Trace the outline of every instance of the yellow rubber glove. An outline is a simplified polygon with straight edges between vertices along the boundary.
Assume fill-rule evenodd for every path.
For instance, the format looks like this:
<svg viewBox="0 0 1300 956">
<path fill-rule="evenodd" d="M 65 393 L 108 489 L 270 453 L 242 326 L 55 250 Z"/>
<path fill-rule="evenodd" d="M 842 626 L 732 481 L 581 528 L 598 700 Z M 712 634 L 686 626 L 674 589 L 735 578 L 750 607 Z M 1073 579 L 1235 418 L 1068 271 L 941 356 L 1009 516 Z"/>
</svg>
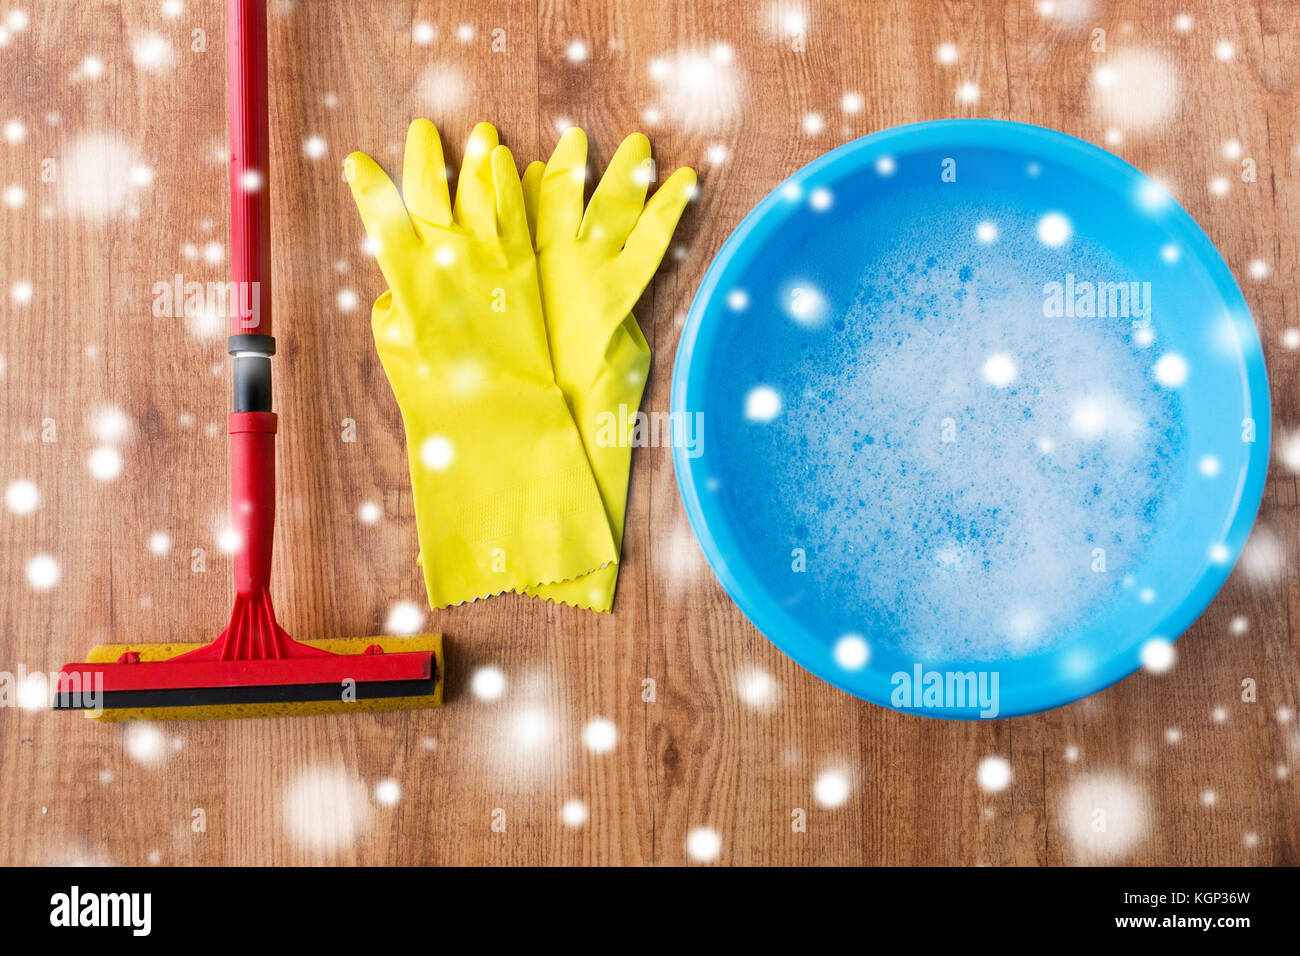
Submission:
<svg viewBox="0 0 1300 956">
<path fill-rule="evenodd" d="M 616 561 L 617 555 L 597 485 L 552 368 L 520 179 L 512 157 L 490 124 L 480 123 L 470 137 L 452 208 L 440 138 L 429 120 L 416 120 L 407 136 L 402 193 L 370 157 L 355 152 L 346 159 L 347 178 L 389 289 L 375 303 L 371 320 L 376 346 L 403 416 L 423 567 L 431 606 L 435 608 L 540 583 L 563 581 Z"/>
<path fill-rule="evenodd" d="M 645 202 L 653 171 L 649 140 L 637 132 L 625 138 L 583 212 L 588 142 L 583 131 L 575 126 L 564 133 L 547 163 L 531 163 L 524 175 L 524 195 L 535 237 L 539 275 L 556 380 L 565 394 L 599 485 L 617 551 L 622 544 L 635 412 L 639 407 L 650 362 L 649 347 L 631 311 L 660 264 L 682 212 L 695 191 L 696 175 L 690 168 L 679 169 Z M 526 589 L 529 594 L 603 612 L 611 612 L 618 570 L 614 564 L 575 580 Z"/>
</svg>

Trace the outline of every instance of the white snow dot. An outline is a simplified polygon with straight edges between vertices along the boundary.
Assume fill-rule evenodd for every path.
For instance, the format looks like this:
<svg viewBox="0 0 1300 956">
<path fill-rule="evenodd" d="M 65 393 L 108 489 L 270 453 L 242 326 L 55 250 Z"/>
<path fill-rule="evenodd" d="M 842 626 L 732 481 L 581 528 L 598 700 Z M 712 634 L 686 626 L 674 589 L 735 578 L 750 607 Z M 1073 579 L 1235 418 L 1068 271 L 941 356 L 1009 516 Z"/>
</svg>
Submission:
<svg viewBox="0 0 1300 956">
<path fill-rule="evenodd" d="M 588 807 L 580 800 L 575 798 L 567 801 L 562 806 L 560 815 L 562 823 L 566 826 L 572 828 L 578 828 L 584 825 L 588 818 Z"/>
<path fill-rule="evenodd" d="M 1217 197 L 1222 197 L 1227 195 L 1230 190 L 1230 181 L 1225 177 L 1219 176 L 1211 179 L 1209 186 L 1211 194 Z"/>
<path fill-rule="evenodd" d="M 434 26 L 427 22 L 421 21 L 415 23 L 412 28 L 412 38 L 415 43 L 419 45 L 426 46 L 432 43 L 436 36 L 436 30 Z"/>
<path fill-rule="evenodd" d="M 1223 144 L 1222 153 L 1225 159 L 1232 160 L 1236 160 L 1240 158 L 1243 151 L 1241 143 L 1235 139 L 1230 139 Z"/>
<path fill-rule="evenodd" d="M 492 666 L 484 666 L 476 670 L 473 674 L 470 681 L 471 692 L 480 700 L 489 701 L 498 700 L 504 692 L 505 686 L 505 676 L 501 670 Z"/>
<path fill-rule="evenodd" d="M 1278 708 L 1275 715 L 1278 722 L 1282 724 L 1287 724 L 1291 722 L 1293 718 L 1293 713 L 1291 709 L 1285 705 Z"/>
<path fill-rule="evenodd" d="M 88 464 L 92 476 L 101 481 L 113 481 L 120 475 L 123 465 L 123 460 L 119 451 L 115 448 L 107 446 L 101 446 L 93 451 L 89 457 Z"/>
<path fill-rule="evenodd" d="M 820 775 L 814 783 L 814 797 L 821 806 L 832 808 L 842 806 L 849 798 L 851 791 L 851 785 L 848 775 L 840 771 L 827 771 Z"/>
<path fill-rule="evenodd" d="M 240 187 L 244 192 L 251 193 L 259 192 L 264 184 L 264 178 L 261 172 L 256 169 L 247 169 L 240 175 Z"/>
<path fill-rule="evenodd" d="M 990 244 L 996 241 L 998 236 L 998 228 L 992 221 L 981 221 L 976 228 L 976 237 L 979 242 L 983 244 Z"/>
<path fill-rule="evenodd" d="M 1214 50 L 1215 57 L 1222 62 L 1227 62 L 1233 59 L 1235 55 L 1235 46 L 1230 42 L 1225 40 L 1217 43 Z"/>
<path fill-rule="evenodd" d="M 535 710 L 530 710 L 520 713 L 515 720 L 515 735 L 520 744 L 525 747 L 533 747 L 544 741 L 550 731 L 550 721 L 545 713 Z"/>
<path fill-rule="evenodd" d="M 1013 777 L 1011 764 L 1004 758 L 999 756 L 989 756 L 982 759 L 977 767 L 976 774 L 977 782 L 980 788 L 988 792 L 1001 792 L 1009 786 Z"/>
<path fill-rule="evenodd" d="M 82 75 L 87 78 L 91 79 L 95 79 L 103 75 L 106 66 L 100 57 L 93 55 L 88 55 L 83 59 L 80 69 Z"/>
<path fill-rule="evenodd" d="M 1216 477 L 1221 471 L 1221 462 L 1216 456 L 1210 455 L 1205 455 L 1198 462 L 1198 469 L 1201 475 L 1208 477 Z"/>
<path fill-rule="evenodd" d="M 597 718 L 588 722 L 583 731 L 583 740 L 586 747 L 594 753 L 606 753 L 613 749 L 617 741 L 617 728 L 609 719 Z"/>
<path fill-rule="evenodd" d="M 850 634 L 840 637 L 834 646 L 833 655 L 837 665 L 846 670 L 859 670 L 867 664 L 870 656 L 870 650 L 868 644 L 860 635 Z"/>
<path fill-rule="evenodd" d="M 282 817 L 285 828 L 295 842 L 312 850 L 327 851 L 351 848 L 366 828 L 371 810 L 364 785 L 340 768 L 319 766 L 308 770 L 287 786 L 282 797 Z"/>
<path fill-rule="evenodd" d="M 1176 31 L 1183 33 L 1190 32 L 1194 24 L 1193 18 L 1188 14 L 1180 14 L 1174 18 L 1174 27 Z"/>
<path fill-rule="evenodd" d="M 989 357 L 983 365 L 982 374 L 986 382 L 998 388 L 1003 388 L 1009 385 L 1016 377 L 1017 369 L 1011 357 L 1000 352 Z"/>
<path fill-rule="evenodd" d="M 1181 254 L 1180 248 L 1173 244 L 1166 244 L 1161 249 L 1160 253 L 1162 260 L 1168 264 L 1173 264 L 1179 261 Z"/>
<path fill-rule="evenodd" d="M 882 176 L 890 176 L 896 171 L 897 165 L 893 157 L 889 156 L 882 156 L 876 160 L 875 167 L 876 172 Z"/>
<path fill-rule="evenodd" d="M 218 548 L 225 554 L 232 555 L 236 553 L 242 546 L 243 542 L 242 537 L 236 529 L 230 526 L 222 527 L 218 532 L 217 539 Z"/>
<path fill-rule="evenodd" d="M 11 144 L 16 144 L 22 142 L 26 136 L 26 128 L 24 123 L 20 119 L 12 118 L 4 123 L 3 134 L 6 141 Z"/>
<path fill-rule="evenodd" d="M 461 24 L 457 29 L 457 38 L 462 42 L 466 43 L 470 41 L 474 38 L 475 32 L 474 27 L 469 24 Z"/>
<path fill-rule="evenodd" d="M 58 562 L 51 556 L 44 554 L 38 554 L 28 561 L 25 568 L 26 577 L 31 587 L 36 590 L 48 590 L 58 583 L 61 572 Z"/>
<path fill-rule="evenodd" d="M 40 495 L 39 490 L 33 482 L 23 479 L 18 479 L 10 482 L 6 487 L 4 499 L 7 509 L 11 512 L 18 515 L 25 515 L 34 512 L 40 504 Z"/>
<path fill-rule="evenodd" d="M 26 203 L 26 190 L 20 185 L 16 184 L 12 184 L 4 188 L 3 199 L 5 205 L 11 208 L 20 208 Z"/>
<path fill-rule="evenodd" d="M 1123 142 L 1123 134 L 1121 130 L 1117 128 L 1111 127 L 1106 130 L 1105 135 L 1105 142 L 1111 146 L 1120 146 Z"/>
<path fill-rule="evenodd" d="M 1229 626 L 1230 633 L 1234 635 L 1239 636 L 1247 632 L 1249 628 L 1249 623 L 1247 617 L 1240 615 L 1232 617 Z"/>
<path fill-rule="evenodd" d="M 1072 745 L 1065 747 L 1064 758 L 1069 762 L 1076 762 L 1079 758 L 1080 754 L 1079 747 Z"/>
<path fill-rule="evenodd" d="M 1214 722 L 1219 724 L 1226 723 L 1228 719 L 1228 715 L 1227 710 L 1223 707 L 1219 706 L 1214 708 L 1211 713 L 1211 718 Z"/>
<path fill-rule="evenodd" d="M 50 707 L 51 703 L 50 685 L 47 677 L 40 673 L 34 673 L 27 676 L 18 686 L 17 701 L 20 708 L 27 711 L 43 711 Z"/>
<path fill-rule="evenodd" d="M 439 265 L 445 267 L 451 266 L 456 260 L 456 254 L 454 249 L 448 245 L 443 245 L 436 250 L 434 256 L 435 262 Z"/>
<path fill-rule="evenodd" d="M 949 42 L 945 42 L 938 45 L 935 52 L 935 58 L 936 62 L 942 65 L 951 65 L 957 62 L 958 56 L 958 49 L 955 43 Z"/>
<path fill-rule="evenodd" d="M 1143 667 L 1149 672 L 1155 674 L 1162 674 L 1167 672 L 1173 667 L 1176 657 L 1173 643 L 1163 637 L 1154 637 L 1147 640 L 1141 647 L 1140 656 Z"/>
<path fill-rule="evenodd" d="M 1291 350 L 1300 349 L 1300 328 L 1292 328 L 1285 329 L 1280 339 L 1283 347 Z"/>
<path fill-rule="evenodd" d="M 149 539 L 149 548 L 152 553 L 156 555 L 161 556 L 168 554 L 171 550 L 172 544 L 171 538 L 166 532 L 160 531 L 153 532 Z"/>
<path fill-rule="evenodd" d="M 1218 801 L 1218 795 L 1213 789 L 1207 789 L 1201 793 L 1201 802 L 1208 807 L 1212 807 L 1216 805 Z"/>
<path fill-rule="evenodd" d="M 776 681 L 772 679 L 772 675 L 764 671 L 753 669 L 741 674 L 738 683 L 739 687 L 740 699 L 750 706 L 758 710 L 763 710 L 771 706 L 776 700 Z"/>
<path fill-rule="evenodd" d="M 204 246 L 203 255 L 204 261 L 211 265 L 217 265 L 224 261 L 225 255 L 225 247 L 219 242 L 214 241 L 208 243 Z"/>
<path fill-rule="evenodd" d="M 1181 742 L 1183 736 L 1179 727 L 1168 727 L 1165 732 L 1164 737 L 1167 743 L 1171 745 L 1176 745 Z"/>
<path fill-rule="evenodd" d="M 1179 354 L 1171 352 L 1160 357 L 1153 367 L 1153 374 L 1157 382 L 1166 387 L 1178 387 L 1186 383 L 1189 373 L 1189 367 L 1185 358 Z"/>
<path fill-rule="evenodd" d="M 12 9 L 6 16 L 6 24 L 10 30 L 16 33 L 24 31 L 29 24 L 30 20 L 29 14 L 25 11 L 20 9 Z"/>
<path fill-rule="evenodd" d="M 358 516 L 359 520 L 366 524 L 374 524 L 378 522 L 382 515 L 382 509 L 376 502 L 370 501 L 365 501 L 358 507 Z"/>
<path fill-rule="evenodd" d="M 967 104 L 973 104 L 978 101 L 980 93 L 979 87 L 974 82 L 966 81 L 959 85 L 956 92 L 957 99 L 962 103 Z"/>
<path fill-rule="evenodd" d="M 692 859 L 699 862 L 709 862 L 715 860 L 720 854 L 722 843 L 720 835 L 714 829 L 703 827 L 693 829 L 688 833 L 685 846 L 688 856 Z"/>
<path fill-rule="evenodd" d="M 423 625 L 424 621 L 424 613 L 415 603 L 407 601 L 399 601 L 392 606 L 385 624 L 385 631 L 390 634 L 407 635 L 418 633 Z"/>
<path fill-rule="evenodd" d="M 850 115 L 854 115 L 860 113 L 864 106 L 864 100 L 861 94 L 856 92 L 845 92 L 841 99 L 841 108 L 843 112 Z"/>
<path fill-rule="evenodd" d="M 741 289 L 734 289 L 728 295 L 726 301 L 729 308 L 734 311 L 742 311 L 748 307 L 750 300 L 748 293 Z"/>
<path fill-rule="evenodd" d="M 819 323 L 826 315 L 829 306 L 825 296 L 817 289 L 807 285 L 801 285 L 790 289 L 786 312 L 794 319 L 804 326 L 813 326 Z"/>
<path fill-rule="evenodd" d="M 830 208 L 833 202 L 833 197 L 831 191 L 823 187 L 819 187 L 811 191 L 809 195 L 809 204 L 812 209 L 819 211 L 824 211 Z"/>
<path fill-rule="evenodd" d="M 1250 276 L 1257 280 L 1261 280 L 1267 277 L 1270 273 L 1270 268 L 1267 262 L 1261 259 L 1255 259 L 1250 262 L 1248 267 Z"/>
<path fill-rule="evenodd" d="M 338 295 L 334 297 L 334 302 L 339 308 L 339 312 L 350 312 L 357 307 L 359 300 L 356 293 L 351 289 L 340 289 Z"/>
<path fill-rule="evenodd" d="M 323 137 L 314 134 L 305 138 L 303 142 L 303 154 L 308 158 L 314 160 L 322 158 L 327 153 L 327 144 Z"/>
<path fill-rule="evenodd" d="M 155 725 L 148 723 L 133 723 L 126 730 L 124 734 L 125 749 L 130 757 L 138 763 L 151 766 L 161 760 L 166 753 L 166 741 L 164 735 Z"/>
<path fill-rule="evenodd" d="M 11 285 L 10 294 L 11 299 L 15 304 L 24 305 L 29 303 L 33 300 L 34 290 L 32 284 L 26 280 L 18 280 Z"/>
<path fill-rule="evenodd" d="M 375 801 L 383 806 L 394 806 L 401 800 L 401 787 L 397 780 L 387 778 L 377 783 L 374 790 Z"/>
<path fill-rule="evenodd" d="M 138 68 L 148 72 L 156 72 L 171 67 L 174 61 L 174 53 L 170 42 L 162 36 L 153 32 L 138 33 L 133 39 L 131 48 L 133 64 Z"/>
<path fill-rule="evenodd" d="M 750 390 L 746 397 L 744 416 L 751 421 L 766 423 L 775 419 L 781 410 L 782 404 L 780 396 L 771 386 L 759 385 Z"/>
<path fill-rule="evenodd" d="M 420 458 L 425 467 L 435 471 L 442 471 L 449 467 L 453 461 L 455 456 L 454 446 L 450 439 L 443 436 L 434 435 L 427 438 L 422 442 L 420 449 Z"/>
<path fill-rule="evenodd" d="M 813 112 L 809 112 L 803 117 L 802 124 L 803 131 L 808 135 L 813 136 L 819 135 L 823 131 L 825 124 L 824 118 L 820 114 Z"/>
<path fill-rule="evenodd" d="M 715 144 L 708 147 L 706 151 L 706 159 L 709 164 L 715 166 L 721 165 L 726 162 L 728 155 L 728 151 L 725 145 L 719 144 Z"/>
<path fill-rule="evenodd" d="M 1042 217 L 1037 224 L 1037 233 L 1040 240 L 1045 244 L 1052 247 L 1062 246 L 1072 236 L 1072 227 L 1070 221 L 1062 214 L 1058 212 L 1050 212 Z"/>
<path fill-rule="evenodd" d="M 177 19 L 183 12 L 183 3 L 179 0 L 164 0 L 161 6 L 161 10 L 164 16 L 168 19 Z"/>
<path fill-rule="evenodd" d="M 575 39 L 567 45 L 565 55 L 570 62 L 579 63 L 586 61 L 589 57 L 590 51 L 587 43 L 580 39 Z"/>
</svg>

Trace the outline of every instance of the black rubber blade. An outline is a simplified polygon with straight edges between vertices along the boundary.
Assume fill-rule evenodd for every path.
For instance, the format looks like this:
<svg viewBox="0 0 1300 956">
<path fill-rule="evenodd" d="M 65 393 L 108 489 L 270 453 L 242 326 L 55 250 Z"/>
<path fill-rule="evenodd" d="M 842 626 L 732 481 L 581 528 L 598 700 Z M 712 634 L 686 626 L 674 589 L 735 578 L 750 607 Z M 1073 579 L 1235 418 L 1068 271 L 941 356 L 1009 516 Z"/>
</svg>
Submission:
<svg viewBox="0 0 1300 956">
<path fill-rule="evenodd" d="M 264 704 L 333 701 L 342 702 L 343 696 L 339 682 L 320 684 L 299 684 L 144 690 L 102 692 L 94 702 L 105 710 L 191 706 L 207 707 L 231 704 Z M 431 678 L 414 680 L 358 682 L 352 690 L 356 700 L 429 696 L 435 692 L 438 683 L 436 672 Z M 85 694 L 69 695 L 55 694 L 54 710 L 88 710 L 94 707 Z"/>
</svg>

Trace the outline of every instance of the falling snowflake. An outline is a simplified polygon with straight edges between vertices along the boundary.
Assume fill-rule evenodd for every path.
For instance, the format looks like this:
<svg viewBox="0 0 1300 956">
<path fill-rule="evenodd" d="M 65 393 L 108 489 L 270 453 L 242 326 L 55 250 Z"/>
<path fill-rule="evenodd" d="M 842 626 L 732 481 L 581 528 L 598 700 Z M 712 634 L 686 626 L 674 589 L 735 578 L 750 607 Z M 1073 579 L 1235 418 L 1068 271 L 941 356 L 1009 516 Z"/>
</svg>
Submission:
<svg viewBox="0 0 1300 956">
<path fill-rule="evenodd" d="M 1093 97 L 1099 108 L 1112 124 L 1124 130 L 1144 130 L 1163 123 L 1173 114 L 1179 103 L 1179 83 L 1177 73 L 1165 58 L 1154 51 L 1142 49 L 1128 49 L 1113 56 L 1093 73 Z"/>
<path fill-rule="evenodd" d="M 352 845 L 365 830 L 369 820 L 369 805 L 363 785 L 340 768 L 313 768 L 301 775 L 285 789 L 282 801 L 282 815 L 288 834 L 299 844 L 309 849 L 320 851 L 338 850 Z"/>
<path fill-rule="evenodd" d="M 423 625 L 424 621 L 424 614 L 418 606 L 412 602 L 402 601 L 394 604 L 391 608 L 385 624 L 385 633 L 400 635 L 408 635 L 418 633 Z"/>
<path fill-rule="evenodd" d="M 1086 858 L 1113 861 L 1130 854 L 1145 838 L 1147 825 L 1147 803 L 1145 794 L 1136 785 L 1113 774 L 1104 773 L 1084 777 L 1070 784 L 1061 802 L 1060 819 L 1062 832 L 1077 853 Z"/>
<path fill-rule="evenodd" d="M 588 750 L 597 753 L 606 753 L 613 749 L 617 741 L 617 729 L 611 721 L 603 718 L 598 718 L 589 722 L 583 730 L 583 741 Z"/>
<path fill-rule="evenodd" d="M 504 692 L 505 686 L 505 676 L 498 668 L 490 666 L 484 666 L 475 671 L 470 680 L 471 691 L 478 699 L 486 701 L 494 701 L 500 699 Z"/>
<path fill-rule="evenodd" d="M 1011 764 L 1004 758 L 999 756 L 989 756 L 982 759 L 977 767 L 976 776 L 978 786 L 987 792 L 1000 792 L 1008 787 L 1013 779 Z"/>
<path fill-rule="evenodd" d="M 650 76 L 659 88 L 658 111 L 689 131 L 706 132 L 727 126 L 736 119 L 741 103 L 741 85 L 734 63 L 734 55 L 729 46 L 719 45 L 710 50 L 692 49 L 679 52 L 670 57 L 657 59 L 650 64 Z"/>
<path fill-rule="evenodd" d="M 565 826 L 572 828 L 578 828 L 584 825 L 588 818 L 588 808 L 580 799 L 570 799 L 564 803 L 561 809 L 561 820 Z"/>
<path fill-rule="evenodd" d="M 851 793 L 851 784 L 849 776 L 845 772 L 838 770 L 830 770 L 821 774 L 816 780 L 813 787 L 814 797 L 819 805 L 829 808 L 841 807 L 848 799 Z"/>
<path fill-rule="evenodd" d="M 691 859 L 700 862 L 710 862 L 717 859 L 720 854 L 722 846 L 722 840 L 720 836 L 715 830 L 705 827 L 700 827 L 691 830 L 687 835 L 685 846 L 686 852 Z"/>
<path fill-rule="evenodd" d="M 173 49 L 169 41 L 157 33 L 147 31 L 137 33 L 132 37 L 131 50 L 133 63 L 137 68 L 150 72 L 158 72 L 166 70 L 173 66 L 175 58 Z"/>
</svg>

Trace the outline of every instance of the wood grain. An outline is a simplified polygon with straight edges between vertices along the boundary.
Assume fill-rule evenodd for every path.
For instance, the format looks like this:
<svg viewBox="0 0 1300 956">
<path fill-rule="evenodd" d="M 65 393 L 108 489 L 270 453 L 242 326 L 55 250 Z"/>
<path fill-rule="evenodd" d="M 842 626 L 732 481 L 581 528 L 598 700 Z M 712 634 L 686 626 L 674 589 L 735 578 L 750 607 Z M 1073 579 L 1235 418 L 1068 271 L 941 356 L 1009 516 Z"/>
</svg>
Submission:
<svg viewBox="0 0 1300 956">
<path fill-rule="evenodd" d="M 449 634 L 448 706 L 437 712 L 123 728 L 11 706 L 0 708 L 0 863 L 685 864 L 692 830 L 716 830 L 722 863 L 1056 865 L 1097 861 L 1079 845 L 1071 795 L 1116 780 L 1143 819 L 1118 861 L 1149 864 L 1300 863 L 1296 705 L 1300 623 L 1296 472 L 1275 461 L 1258 527 L 1270 538 L 1178 645 L 1179 665 L 1163 677 L 1139 674 L 1085 701 L 1043 715 L 984 724 L 938 723 L 853 700 L 802 671 L 752 628 L 712 576 L 686 522 L 666 448 L 636 455 L 616 614 L 604 617 L 510 596 L 426 616 L 426 627 Z M 366 308 L 382 286 L 339 172 L 344 155 L 362 148 L 395 169 L 408 120 L 426 114 L 443 130 L 452 163 L 475 120 L 493 120 L 521 164 L 546 155 L 568 122 L 588 129 L 596 172 L 628 131 L 650 134 L 662 176 L 686 163 L 700 170 L 702 191 L 636 312 L 656 352 L 645 407 L 665 410 L 680 324 L 709 261 L 746 212 L 795 169 L 842 142 L 893 124 L 951 116 L 991 116 L 1047 125 L 1108 147 L 1164 181 L 1214 240 L 1241 281 L 1265 341 L 1278 441 L 1300 424 L 1297 371 L 1300 209 L 1300 25 L 1286 0 L 1232 3 L 1057 0 L 1051 17 L 1029 0 L 799 2 L 555 0 L 456 3 L 271 0 L 273 210 L 281 501 L 273 593 L 290 633 L 331 638 L 381 632 L 396 602 L 423 604 L 400 418 L 371 346 Z M 0 671 L 52 671 L 100 640 L 197 640 L 216 633 L 229 609 L 230 571 L 217 542 L 226 498 L 224 420 L 228 399 L 223 329 L 151 314 L 154 282 L 225 277 L 224 10 L 220 0 L 186 0 L 174 19 L 154 0 L 34 1 L 0 50 L 0 120 L 20 119 L 26 136 L 0 145 L 4 184 L 21 186 L 26 201 L 0 210 L 1 481 L 32 480 L 42 495 L 34 514 L 0 513 Z M 1179 84 L 1169 115 L 1143 129 L 1120 128 L 1093 99 L 1093 70 L 1125 50 L 1161 58 Z M 715 54 L 729 45 L 731 92 L 670 96 L 655 61 Z M 128 416 L 121 477 L 104 483 L 89 474 L 96 416 L 107 406 Z M 67 191 L 79 141 L 97 133 L 121 147 L 83 178 L 93 203 Z M 1010 760 L 1015 781 L 999 794 L 978 788 L 975 767 L 990 754 Z M 819 806 L 813 784 L 826 771 L 847 776 L 851 795 L 841 807 Z M 62 577 L 49 591 L 28 586 L 26 565 L 38 553 L 57 559 Z M 503 697 L 486 702 L 470 691 L 471 675 L 490 666 L 506 676 Z M 755 708 L 738 693 L 749 672 L 771 676 L 776 701 Z M 618 728 L 612 752 L 584 748 L 583 728 L 599 717 Z M 151 71 L 134 51 L 153 32 L 172 56 Z M 1251 183 L 1223 148 L 1232 139 L 1259 170 Z M 584 826 L 564 826 L 560 809 L 574 799 L 589 811 Z M 375 525 L 357 518 L 362 501 L 383 507 Z M 168 554 L 149 550 L 154 531 L 170 536 Z M 956 44 L 956 62 L 937 62 L 939 44 Z M 1242 701 L 1245 678 L 1258 683 L 1258 702 Z M 1252 260 L 1268 263 L 1267 278 L 1250 278 Z"/>
</svg>

